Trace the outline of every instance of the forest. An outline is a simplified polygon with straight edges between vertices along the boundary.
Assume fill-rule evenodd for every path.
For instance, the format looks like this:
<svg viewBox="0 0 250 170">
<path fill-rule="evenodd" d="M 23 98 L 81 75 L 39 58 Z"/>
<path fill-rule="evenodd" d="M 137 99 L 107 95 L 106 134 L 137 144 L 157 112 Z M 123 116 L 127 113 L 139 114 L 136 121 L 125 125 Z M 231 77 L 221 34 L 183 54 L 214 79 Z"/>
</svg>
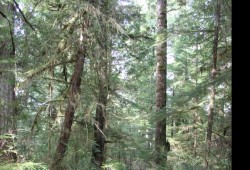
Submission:
<svg viewBox="0 0 250 170">
<path fill-rule="evenodd" d="M 232 42 L 232 2 L 228 0 L 0 0 L 0 170 L 232 170 L 232 165 Z"/>
</svg>

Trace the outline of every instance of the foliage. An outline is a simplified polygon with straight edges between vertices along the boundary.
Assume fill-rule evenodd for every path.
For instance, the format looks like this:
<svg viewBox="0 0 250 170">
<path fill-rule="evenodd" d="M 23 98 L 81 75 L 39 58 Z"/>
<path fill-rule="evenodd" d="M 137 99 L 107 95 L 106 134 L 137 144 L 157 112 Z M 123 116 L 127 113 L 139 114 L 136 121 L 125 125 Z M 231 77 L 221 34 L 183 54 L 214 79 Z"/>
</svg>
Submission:
<svg viewBox="0 0 250 170">
<path fill-rule="evenodd" d="M 27 162 L 22 162 L 24 163 L 20 163 L 4 164 L 0 164 L 0 170 L 27 170 L 25 169 L 32 170 L 44 170 L 49 169 L 46 166 L 41 163 Z"/>
<path fill-rule="evenodd" d="M 86 57 L 82 78 L 81 91 L 77 99 L 77 105 L 63 166 L 69 169 L 93 169 L 92 160 L 92 147 L 97 144 L 94 141 L 95 114 L 98 104 L 100 72 L 102 60 L 103 42 L 99 40 L 104 36 L 103 27 L 109 29 L 108 39 L 110 54 L 110 71 L 107 79 L 109 83 L 106 121 L 107 130 L 104 135 L 106 143 L 105 163 L 103 167 L 111 169 L 155 169 L 154 156 L 155 122 L 163 117 L 167 117 L 167 139 L 170 143 L 170 152 L 168 152 L 167 169 L 204 169 L 204 160 L 206 149 L 207 114 L 208 110 L 211 84 L 216 86 L 215 112 L 213 129 L 212 142 L 209 158 L 210 169 L 231 169 L 231 98 L 232 47 L 231 42 L 231 2 L 227 0 L 221 1 L 222 8 L 218 50 L 218 73 L 215 80 L 211 80 L 212 56 L 215 0 L 205 0 L 181 1 L 168 0 L 167 13 L 167 29 L 161 40 L 167 42 L 167 113 L 162 115 L 156 113 L 155 101 L 156 85 L 156 62 L 155 49 L 157 40 L 156 33 L 156 1 L 145 0 L 143 4 L 130 0 L 107 0 L 113 10 L 107 11 L 108 15 L 103 12 L 96 4 L 89 1 L 83 1 L 47 0 L 43 1 L 31 0 L 18 0 L 25 18 L 36 28 L 34 32 L 18 11 L 15 17 L 15 36 L 16 54 L 15 59 L 8 59 L 0 60 L 0 65 L 8 63 L 15 63 L 17 114 L 15 118 L 17 123 L 17 139 L 15 144 L 19 162 L 1 164 L 0 169 L 49 169 L 63 123 L 71 77 L 74 71 L 75 56 L 78 45 L 81 23 L 89 21 L 89 26 L 87 30 Z M 0 26 L 5 28 L 0 40 L 8 36 L 7 24 L 0 19 Z M 0 107 L 3 107 L 1 98 Z M 9 2 L 5 0 L 1 4 Z"/>
</svg>

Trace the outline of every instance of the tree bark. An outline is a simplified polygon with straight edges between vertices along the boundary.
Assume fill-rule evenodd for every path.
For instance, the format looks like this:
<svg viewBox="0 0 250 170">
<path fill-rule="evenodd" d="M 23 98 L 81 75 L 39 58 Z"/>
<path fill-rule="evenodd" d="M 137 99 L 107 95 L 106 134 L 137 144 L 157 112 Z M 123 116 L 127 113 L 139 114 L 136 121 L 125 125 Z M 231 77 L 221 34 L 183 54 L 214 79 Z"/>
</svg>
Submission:
<svg viewBox="0 0 250 170">
<path fill-rule="evenodd" d="M 105 153 L 106 149 L 105 140 L 105 133 L 107 128 L 106 119 L 107 112 L 106 108 L 108 101 L 109 75 L 110 77 L 111 71 L 110 65 L 111 60 L 110 55 L 111 57 L 111 51 L 110 49 L 111 45 L 110 34 L 106 20 L 100 16 L 99 21 L 101 26 L 102 25 L 101 31 L 98 35 L 97 40 L 99 44 L 100 54 L 99 52 L 97 63 L 97 75 L 99 80 L 98 85 L 98 101 L 96 109 L 95 121 L 94 132 L 94 139 L 95 143 L 92 149 L 92 153 L 93 157 L 92 161 L 96 166 L 97 169 L 101 169 L 105 161 Z M 96 2 L 96 8 L 100 8 L 100 11 L 106 15 L 107 16 L 109 16 L 111 5 L 109 1 L 98 1 L 100 2 Z"/>
<path fill-rule="evenodd" d="M 174 115 L 172 115 L 171 118 L 171 138 L 175 137 L 174 136 Z M 174 88 L 173 86 L 172 92 L 172 96 L 175 96 L 175 93 Z"/>
<path fill-rule="evenodd" d="M 213 65 L 211 73 L 212 73 L 212 81 L 214 81 L 216 77 L 217 71 L 217 55 L 219 36 L 219 31 L 220 13 L 220 0 L 216 0 L 216 8 L 214 16 L 215 20 L 214 38 L 213 45 L 213 57 L 212 59 Z M 211 88 L 210 101 L 209 105 L 208 120 L 207 133 L 206 140 L 207 148 L 207 152 L 205 164 L 206 168 L 208 168 L 208 156 L 210 151 L 211 143 L 212 131 L 213 121 L 215 102 L 215 100 L 216 88 L 214 83 Z"/>
<path fill-rule="evenodd" d="M 99 84 L 99 95 L 98 104 L 96 110 L 95 122 L 94 131 L 94 138 L 95 144 L 93 147 L 92 151 L 94 158 L 94 162 L 97 166 L 99 169 L 102 166 L 105 160 L 104 153 L 105 155 L 105 135 L 104 137 L 106 122 L 106 114 L 107 96 L 107 91 L 106 87 L 103 87 L 103 85 Z"/>
<path fill-rule="evenodd" d="M 78 49 L 76 63 L 73 75 L 72 76 L 70 85 L 68 102 L 67 107 L 65 114 L 65 117 L 62 131 L 61 132 L 58 144 L 56 150 L 51 167 L 52 170 L 56 169 L 60 170 L 61 168 L 62 170 L 61 163 L 66 151 L 68 142 L 70 136 L 74 115 L 77 105 L 77 96 L 78 98 L 80 92 L 81 78 L 84 65 L 85 57 L 85 50 L 86 52 L 85 45 L 81 44 Z"/>
<path fill-rule="evenodd" d="M 166 149 L 168 148 L 165 148 L 166 142 L 166 71 L 167 67 L 166 56 L 167 45 L 166 41 L 166 37 L 164 33 L 165 32 L 167 27 L 166 8 L 166 0 L 157 0 L 157 37 L 158 35 L 157 42 L 156 52 L 157 62 L 157 82 L 156 87 L 157 85 L 156 94 L 156 108 L 157 114 L 161 114 L 161 120 L 158 120 L 156 124 L 155 149 L 156 153 L 155 162 L 158 166 L 159 165 L 163 164 L 166 160 L 167 156 L 166 155 Z"/>
<path fill-rule="evenodd" d="M 15 118 L 16 114 L 16 109 L 15 90 L 14 92 L 15 84 L 15 76 L 14 72 L 15 66 L 13 62 L 15 58 L 15 46 L 13 37 L 14 35 L 14 13 L 15 9 L 14 4 L 9 2 L 6 4 L 0 4 L 0 20 L 2 24 L 2 27 L 0 27 L 0 32 L 2 33 L 6 32 L 10 34 L 4 35 L 3 34 L 3 38 L 0 38 L 0 135 L 7 135 L 11 136 L 16 134 L 16 122 Z M 0 162 L 5 161 L 16 161 L 17 157 L 16 153 L 12 152 L 13 149 L 9 150 L 9 146 L 13 145 L 14 140 L 10 138 L 6 139 L 0 137 L 0 154 L 3 150 L 8 151 L 1 155 Z"/>
</svg>

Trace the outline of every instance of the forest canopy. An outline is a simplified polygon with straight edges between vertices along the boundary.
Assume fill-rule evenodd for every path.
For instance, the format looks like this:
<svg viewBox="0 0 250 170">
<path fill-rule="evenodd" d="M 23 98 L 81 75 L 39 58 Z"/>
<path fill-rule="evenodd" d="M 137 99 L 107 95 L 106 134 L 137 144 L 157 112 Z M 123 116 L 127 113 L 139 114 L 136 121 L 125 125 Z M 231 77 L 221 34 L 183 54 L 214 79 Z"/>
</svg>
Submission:
<svg viewBox="0 0 250 170">
<path fill-rule="evenodd" d="M 65 0 L 0 0 L 0 170 L 34 169 L 65 170 L 75 169 L 84 170 L 92 169 L 119 170 L 151 170 L 155 169 L 178 170 L 198 169 L 225 170 L 232 170 L 232 123 L 232 94 L 231 90 L 232 64 L 232 2 L 227 0 Z"/>
</svg>

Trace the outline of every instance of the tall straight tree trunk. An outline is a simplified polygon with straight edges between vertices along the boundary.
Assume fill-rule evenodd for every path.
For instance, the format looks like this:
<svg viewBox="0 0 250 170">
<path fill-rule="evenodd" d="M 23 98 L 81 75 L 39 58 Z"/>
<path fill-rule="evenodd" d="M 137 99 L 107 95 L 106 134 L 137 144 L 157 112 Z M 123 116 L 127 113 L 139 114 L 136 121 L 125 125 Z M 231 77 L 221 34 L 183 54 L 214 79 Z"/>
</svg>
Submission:
<svg viewBox="0 0 250 170">
<path fill-rule="evenodd" d="M 104 82 L 99 80 L 99 93 L 98 102 L 96 110 L 95 122 L 94 131 L 94 138 L 95 144 L 93 147 L 92 151 L 94 159 L 94 163 L 95 163 L 98 169 L 100 169 L 103 164 L 105 160 L 104 153 L 105 155 L 105 135 L 106 117 L 106 112 L 107 100 L 108 90 L 106 86 L 103 85 L 105 84 Z"/>
<path fill-rule="evenodd" d="M 16 134 L 16 123 L 15 118 L 16 112 L 15 93 L 14 89 L 15 85 L 15 77 L 14 70 L 15 66 L 13 62 L 15 58 L 15 46 L 13 37 L 14 35 L 14 13 L 15 9 L 14 4 L 8 2 L 7 4 L 3 4 L 0 2 L 0 33 L 2 33 L 0 39 L 0 135 L 4 135 L 7 134 L 12 135 Z M 4 153 L 6 154 L 2 154 L 0 158 L 0 162 L 5 161 L 16 161 L 16 153 L 12 152 L 9 146 L 13 145 L 13 141 L 11 138 L 7 139 L 5 138 L 1 139 L 0 137 L 0 154 L 3 150 L 8 151 Z M 3 34 L 5 31 L 6 35 Z"/>
<path fill-rule="evenodd" d="M 107 113 L 106 108 L 108 101 L 109 74 L 110 75 L 111 74 L 110 61 L 111 52 L 110 49 L 111 44 L 110 41 L 110 35 L 108 29 L 107 22 L 102 18 L 101 17 L 99 21 L 102 26 L 101 31 L 98 38 L 99 47 L 100 49 L 99 58 L 97 62 L 98 63 L 97 74 L 99 80 L 98 85 L 98 101 L 96 109 L 95 121 L 94 132 L 94 138 L 95 144 L 92 149 L 93 158 L 93 162 L 96 166 L 97 169 L 101 169 L 101 168 L 105 161 L 105 152 L 106 148 L 105 143 L 106 121 L 106 115 Z M 108 12 L 110 7 L 109 1 L 103 1 L 101 2 L 99 1 L 98 7 L 102 13 L 106 14 L 106 16 L 110 16 Z"/>
<path fill-rule="evenodd" d="M 70 82 L 69 96 L 68 101 L 67 108 L 65 113 L 65 117 L 63 125 L 58 143 L 51 167 L 52 170 L 58 170 L 62 169 L 61 164 L 63 158 L 65 154 L 67 146 L 71 131 L 71 129 L 73 122 L 74 114 L 76 109 L 78 97 L 80 92 L 81 78 L 83 70 L 85 58 L 85 54 L 86 50 L 84 45 L 83 43 L 85 39 L 86 41 L 86 37 L 83 38 L 85 38 L 81 43 L 78 48 L 78 52 L 77 52 L 75 69 Z"/>
<path fill-rule="evenodd" d="M 165 33 L 167 28 L 166 6 L 166 0 L 157 0 L 157 45 L 156 49 L 157 65 L 157 77 L 156 102 L 156 106 L 157 114 L 161 114 L 160 115 L 161 120 L 156 121 L 155 151 L 156 151 L 155 164 L 159 165 L 163 164 L 166 160 L 167 156 L 166 155 L 166 122 L 166 68 L 167 64 L 166 59 L 166 44 L 167 46 Z"/>
<path fill-rule="evenodd" d="M 172 114 L 171 119 L 171 138 L 175 137 L 174 136 L 174 117 Z M 172 95 L 173 96 L 175 96 L 175 93 L 174 88 L 173 86 Z"/>
<path fill-rule="evenodd" d="M 216 77 L 217 71 L 217 56 L 219 33 L 220 12 L 220 0 L 216 0 L 216 7 L 214 16 L 215 22 L 214 36 L 213 47 L 213 60 L 212 58 L 213 63 L 212 72 L 211 70 L 212 76 L 212 81 L 214 81 Z M 207 136 L 206 138 L 207 150 L 207 156 L 205 164 L 206 168 L 208 168 L 208 156 L 210 151 L 211 143 L 212 131 L 213 121 L 215 102 L 215 97 L 216 91 L 215 84 L 213 84 L 211 88 L 210 100 L 208 116 Z"/>
<path fill-rule="evenodd" d="M 48 110 L 48 134 L 49 132 L 48 141 L 48 157 L 51 157 L 52 153 L 51 152 L 52 142 L 51 144 L 52 131 L 52 127 L 54 123 L 57 116 L 57 113 L 56 108 L 53 103 L 49 103 Z M 53 88 L 54 90 L 53 82 L 51 79 L 48 85 L 49 93 L 49 100 L 51 101 L 53 98 Z M 48 70 L 48 73 L 51 77 L 52 80 L 54 77 L 54 68 L 55 67 L 51 66 L 51 69 Z"/>
<path fill-rule="evenodd" d="M 193 124 L 194 122 L 193 126 L 194 124 L 193 131 L 193 141 L 194 139 L 193 146 L 193 152 L 195 159 L 197 155 L 197 135 L 198 131 L 197 130 L 198 114 L 199 114 L 197 108 L 194 112 L 194 119 Z M 200 57 L 196 55 L 195 66 L 197 71 L 199 69 L 198 66 L 199 62 L 198 57 Z M 195 75 L 195 87 L 199 86 L 198 85 L 198 73 L 196 77 Z M 198 98 L 196 95 L 195 99 L 195 103 L 198 104 Z M 196 49 L 198 52 L 199 48 L 198 44 L 196 44 L 196 45 Z"/>
</svg>

